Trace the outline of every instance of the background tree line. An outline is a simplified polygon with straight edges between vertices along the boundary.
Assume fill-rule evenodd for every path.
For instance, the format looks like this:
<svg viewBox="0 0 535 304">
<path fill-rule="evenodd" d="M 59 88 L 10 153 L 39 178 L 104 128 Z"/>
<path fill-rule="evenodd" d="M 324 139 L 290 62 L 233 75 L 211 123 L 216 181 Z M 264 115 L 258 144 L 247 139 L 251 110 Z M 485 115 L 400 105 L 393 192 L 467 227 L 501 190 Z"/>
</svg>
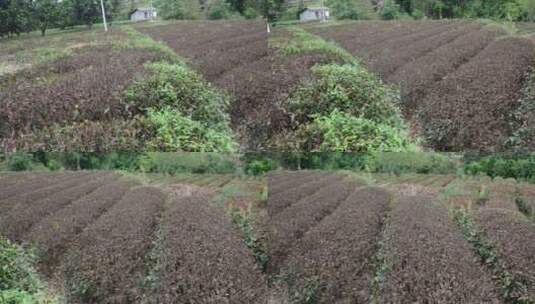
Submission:
<svg viewBox="0 0 535 304">
<path fill-rule="evenodd" d="M 40 30 L 43 36 L 49 28 L 65 28 L 78 25 L 85 25 L 90 28 L 94 23 L 102 22 L 102 15 L 100 5 L 100 0 L 0 0 L 0 37 L 18 35 L 36 30 Z M 153 0 L 153 4 L 157 9 L 160 16 L 165 19 L 217 19 L 240 18 L 257 18 L 263 16 L 275 16 L 279 11 L 284 0 Z M 130 12 L 137 7 L 146 7 L 150 5 L 150 0 L 104 0 L 106 15 L 108 21 L 128 19 Z"/>
<path fill-rule="evenodd" d="M 327 3 L 331 9 L 333 14 L 339 19 L 371 19 L 375 18 L 388 19 L 410 18 L 419 19 L 428 18 L 432 19 L 451 18 L 485 18 L 498 20 L 517 21 L 535 21 L 535 0 L 327 0 Z"/>
<path fill-rule="evenodd" d="M 338 19 L 387 19 L 412 18 L 416 19 L 429 18 L 433 19 L 448 18 L 484 18 L 513 21 L 535 21 L 535 0 L 326 0 L 327 5 L 331 8 L 332 14 Z M 44 35 L 49 28 L 65 28 L 78 25 L 85 25 L 90 28 L 94 23 L 101 22 L 100 0 L 0 0 L 0 37 L 17 35 L 38 30 Z M 162 19 L 207 19 L 252 18 L 265 17 L 272 21 L 297 19 L 298 12 L 307 5 L 319 5 L 317 0 L 301 0 L 297 1 L 281 0 L 152 0 Z M 148 6 L 149 0 L 104 0 L 108 21 L 127 19 L 133 9 L 140 6 Z"/>
<path fill-rule="evenodd" d="M 262 17 L 266 17 L 272 20 L 281 10 L 282 4 L 285 0 L 154 0 L 154 5 L 157 9 L 160 17 L 167 19 L 218 19 L 241 18 L 252 19 Z"/>
<path fill-rule="evenodd" d="M 427 17 L 432 18 L 486 18 L 513 21 L 535 21 L 535 0 L 396 0 L 397 4 L 399 4 L 401 11 L 417 18 Z"/>
<path fill-rule="evenodd" d="M 102 22 L 102 16 L 100 0 L 0 0 L 0 37 L 18 35 L 36 30 L 40 30 L 43 36 L 49 28 L 59 28 L 63 29 L 78 25 L 84 25 L 91 28 L 94 23 Z M 130 13 L 135 7 L 148 5 L 146 0 L 104 0 L 106 15 L 108 21 L 127 19 Z"/>
</svg>

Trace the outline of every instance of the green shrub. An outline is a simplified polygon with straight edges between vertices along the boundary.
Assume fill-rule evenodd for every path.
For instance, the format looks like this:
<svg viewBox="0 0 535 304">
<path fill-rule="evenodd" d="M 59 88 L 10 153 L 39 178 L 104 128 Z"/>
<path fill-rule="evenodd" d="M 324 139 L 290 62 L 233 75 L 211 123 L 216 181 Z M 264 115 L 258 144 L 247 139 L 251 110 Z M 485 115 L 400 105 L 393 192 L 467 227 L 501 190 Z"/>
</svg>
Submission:
<svg viewBox="0 0 535 304">
<path fill-rule="evenodd" d="M 6 239 L 0 236 L 0 290 L 7 290 L 11 289 L 16 290 L 27 291 L 31 293 L 37 292 L 39 288 L 39 282 L 35 272 L 32 267 L 35 258 L 31 255 L 27 254 L 22 248 Z"/>
<path fill-rule="evenodd" d="M 165 108 L 159 111 L 155 110 L 149 110 L 148 115 L 148 123 L 155 130 L 154 135 L 148 143 L 149 150 L 166 151 L 205 152 L 231 152 L 235 150 L 235 144 L 228 130 L 227 132 L 211 128 L 198 121 L 193 120 L 177 111 L 169 108 Z"/>
<path fill-rule="evenodd" d="M 506 178 L 513 178 L 531 181 L 535 181 L 535 155 L 531 154 L 524 155 L 521 154 L 517 155 L 495 155 L 479 157 L 475 157 L 467 156 L 464 167 L 464 171 L 468 174 L 476 175 L 483 174 L 487 175 L 493 178 L 499 177 Z"/>
<path fill-rule="evenodd" d="M 245 167 L 245 172 L 256 176 L 264 174 L 276 168 L 276 163 L 273 161 L 269 159 L 259 159 L 248 162 Z"/>
<path fill-rule="evenodd" d="M 412 17 L 417 20 L 421 20 L 425 18 L 426 17 L 424 12 L 418 9 L 414 9 L 411 14 Z"/>
<path fill-rule="evenodd" d="M 48 295 L 35 270 L 33 266 L 37 258 L 34 255 L 26 251 L 21 247 L 0 236 L 0 303 L 15 304 L 59 303 L 58 298 Z"/>
<path fill-rule="evenodd" d="M 223 0 L 213 0 L 209 2 L 206 12 L 208 19 L 216 20 L 223 19 L 228 19 L 236 15 L 232 10 L 232 9 L 230 5 L 227 1 Z"/>
<path fill-rule="evenodd" d="M 13 153 L 8 159 L 7 166 L 8 164 L 8 170 L 15 171 L 23 171 L 32 170 L 33 166 L 33 158 L 31 154 L 27 153 Z"/>
<path fill-rule="evenodd" d="M 224 129 L 228 128 L 229 118 L 227 112 L 229 102 L 229 98 L 212 87 L 196 72 L 183 65 L 177 64 L 171 64 L 164 62 L 146 64 L 146 68 L 152 72 L 152 76 L 136 82 L 129 87 L 126 92 L 126 100 L 132 106 L 144 112 L 150 109 L 160 110 L 164 108 L 170 108 L 181 113 L 184 116 L 215 129 Z"/>
<path fill-rule="evenodd" d="M 383 20 L 389 20 L 398 19 L 400 15 L 400 6 L 393 0 L 385 0 L 383 6 L 382 10 L 380 11 L 380 15 Z"/>
<path fill-rule="evenodd" d="M 383 151 L 393 152 L 414 151 L 415 147 L 404 130 L 380 123 L 364 118 L 356 117 L 346 113 L 335 110 L 326 116 L 317 115 L 312 123 L 301 128 L 298 132 L 298 141 L 302 143 L 300 148 L 306 151 L 332 151 L 343 152 L 347 151 L 352 152 L 367 153 Z"/>
<path fill-rule="evenodd" d="M 328 115 L 335 109 L 359 118 L 363 118 L 377 123 L 395 126 L 402 126 L 402 121 L 399 106 L 399 92 L 383 84 L 379 78 L 358 65 L 343 65 L 329 64 L 313 67 L 312 72 L 314 77 L 313 81 L 297 90 L 288 101 L 286 105 L 287 110 L 291 113 L 297 124 L 305 123 L 311 120 L 313 115 Z"/>
<path fill-rule="evenodd" d="M 327 5 L 331 10 L 332 16 L 338 19 L 346 19 L 361 20 L 372 19 L 376 18 L 374 8 L 372 4 L 369 0 L 328 0 Z"/>
<path fill-rule="evenodd" d="M 37 296 L 26 291 L 14 289 L 9 289 L 7 290 L 0 291 L 0 303 L 5 304 L 33 304 L 42 303 Z"/>
<path fill-rule="evenodd" d="M 139 157 L 138 164 L 139 169 L 143 172 L 172 174 L 171 175 L 182 173 L 206 173 L 229 174 L 235 173 L 237 169 L 237 161 L 232 154 L 214 153 L 170 153 L 150 152 L 144 154 Z"/>
<path fill-rule="evenodd" d="M 254 19 L 258 17 L 259 15 L 259 14 L 255 9 L 251 7 L 248 7 L 244 10 L 243 15 L 246 19 Z"/>
</svg>

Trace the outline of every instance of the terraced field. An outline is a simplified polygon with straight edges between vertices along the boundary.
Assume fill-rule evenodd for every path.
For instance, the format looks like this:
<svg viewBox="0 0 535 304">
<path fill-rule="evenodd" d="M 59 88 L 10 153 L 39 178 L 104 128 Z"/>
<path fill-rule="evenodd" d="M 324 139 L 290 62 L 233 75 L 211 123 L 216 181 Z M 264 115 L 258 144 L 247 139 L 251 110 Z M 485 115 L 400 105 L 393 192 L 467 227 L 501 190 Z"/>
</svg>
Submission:
<svg viewBox="0 0 535 304">
<path fill-rule="evenodd" d="M 221 175 L 145 176 L 145 181 L 111 172 L 9 173 L 0 175 L 0 234 L 25 247 L 35 249 L 39 259 L 37 267 L 43 278 L 64 291 L 68 303 L 306 303 L 312 299 L 317 303 L 507 303 L 535 300 L 535 276 L 532 240 L 535 236 L 535 222 L 529 207 L 535 199 L 535 186 L 514 181 L 456 177 L 452 175 L 409 174 L 398 176 L 382 174 L 368 175 L 367 179 L 354 175 L 322 171 L 273 172 L 269 174 L 266 185 L 260 180 Z M 266 186 L 268 190 L 267 203 L 246 196 L 246 188 L 254 193 Z M 492 261 L 482 254 L 481 246 L 492 253 Z M 468 221 L 459 221 L 455 212 L 462 212 Z M 244 221 L 247 213 L 251 222 Z"/>
<path fill-rule="evenodd" d="M 244 243 L 241 235 L 225 212 L 223 207 L 213 202 L 215 193 L 229 183 L 234 187 L 258 183 L 235 180 L 231 177 L 214 175 L 184 176 L 170 181 L 153 177 L 150 184 L 144 184 L 136 178 L 122 176 L 112 172 L 80 172 L 49 173 L 7 173 L 0 176 L 0 235 L 27 248 L 34 248 L 40 261 L 36 266 L 45 280 L 49 280 L 54 287 L 64 291 L 67 303 L 226 303 L 261 303 L 267 286 L 251 252 Z M 194 185 L 195 183 L 207 184 L 205 188 Z"/>
<path fill-rule="evenodd" d="M 325 185 L 321 183 L 331 179 L 333 175 L 317 172 L 272 174 L 269 183 L 270 193 L 268 203 L 270 241 L 268 247 L 271 262 L 267 272 L 275 277 L 272 293 L 281 298 L 299 302 L 306 298 L 313 298 L 319 303 L 506 303 L 518 301 L 533 301 L 533 248 L 527 238 L 532 238 L 535 231 L 535 224 L 526 213 L 520 213 L 514 198 L 521 194 L 532 193 L 533 186 L 509 180 L 461 179 L 448 175 L 403 175 L 399 177 L 379 174 L 373 176 L 378 187 L 369 186 L 356 181 L 346 188 L 347 179 L 332 181 Z M 504 287 L 503 282 L 495 278 L 501 275 L 486 262 L 479 247 L 468 238 L 463 227 L 452 214 L 452 210 L 463 210 L 475 224 L 475 232 L 490 245 L 493 251 L 516 287 Z M 457 194 L 467 200 L 461 209 L 454 203 Z"/>
<path fill-rule="evenodd" d="M 284 127 L 287 119 L 275 105 L 279 102 L 285 100 L 300 82 L 310 74 L 309 70 L 315 64 L 326 60 L 325 55 L 311 54 L 297 54 L 286 56 L 278 56 L 276 48 L 269 43 L 265 22 L 239 21 L 210 22 L 200 21 L 198 22 L 177 22 L 161 26 L 141 26 L 136 29 L 158 41 L 163 41 L 179 55 L 185 58 L 210 82 L 232 96 L 234 101 L 231 106 L 231 116 L 233 128 L 241 139 L 241 144 L 247 149 L 255 149 L 259 146 L 266 146 L 265 140 L 272 133 Z M 277 31 L 277 35 L 286 35 L 285 30 Z"/>
<path fill-rule="evenodd" d="M 372 71 L 378 74 L 384 81 L 400 86 L 403 100 L 402 106 L 406 115 L 426 139 L 429 146 L 442 151 L 484 150 L 489 151 L 499 150 L 511 134 L 509 123 L 510 117 L 518 105 L 523 84 L 532 64 L 535 45 L 530 38 L 509 35 L 503 28 L 469 21 L 403 21 L 383 22 L 372 21 L 348 23 L 343 25 L 310 27 L 309 31 L 338 44 L 359 58 Z"/>
<path fill-rule="evenodd" d="M 423 138 L 426 146 L 437 151 L 509 151 L 513 149 L 530 149 L 531 137 L 522 135 L 530 132 L 534 120 L 526 94 L 535 48 L 530 30 L 520 23 L 515 35 L 502 27 L 477 21 L 456 20 L 436 21 L 366 21 L 304 25 L 300 28 L 335 44 L 319 47 L 317 42 L 304 41 L 304 49 L 285 52 L 280 49 L 302 38 L 292 31 L 295 27 L 275 26 L 268 35 L 265 22 L 242 20 L 220 21 L 187 21 L 143 23 L 125 27 L 116 27 L 108 34 L 92 31 L 81 33 L 67 33 L 49 40 L 27 39 L 18 43 L 11 41 L 0 48 L 0 57 L 10 58 L 8 65 L 18 56 L 23 56 L 21 66 L 0 76 L 0 81 L 6 89 L 0 95 L 0 143 L 5 151 L 24 150 L 88 150 L 92 151 L 143 150 L 154 133 L 137 119 L 146 115 L 146 104 L 134 100 L 124 92 L 140 79 L 146 79 L 154 73 L 145 63 L 175 58 L 173 51 L 188 65 L 202 74 L 202 78 L 231 96 L 230 108 L 221 106 L 230 116 L 234 137 L 243 151 L 271 150 L 277 147 L 278 137 L 297 127 L 283 104 L 314 77 L 311 69 L 314 65 L 344 61 L 336 54 L 345 49 L 387 83 L 400 87 L 402 98 L 401 107 L 412 128 L 413 134 Z M 36 53 L 41 43 L 59 58 L 40 59 Z M 26 57 L 33 58 L 33 63 L 25 63 Z"/>
</svg>

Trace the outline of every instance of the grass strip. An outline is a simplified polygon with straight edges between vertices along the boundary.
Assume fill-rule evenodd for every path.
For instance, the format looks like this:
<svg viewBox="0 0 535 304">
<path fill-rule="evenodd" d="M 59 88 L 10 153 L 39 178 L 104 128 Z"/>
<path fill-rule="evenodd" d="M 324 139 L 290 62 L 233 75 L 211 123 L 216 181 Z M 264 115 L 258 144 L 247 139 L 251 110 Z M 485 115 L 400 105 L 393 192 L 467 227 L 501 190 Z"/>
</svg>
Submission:
<svg viewBox="0 0 535 304">
<path fill-rule="evenodd" d="M 504 263 L 499 257 L 496 249 L 493 244 L 484 237 L 474 221 L 472 216 L 465 208 L 450 208 L 450 215 L 460 228 L 467 241 L 471 244 L 476 254 L 480 258 L 480 262 L 492 273 L 493 277 L 499 288 L 502 297 L 505 303 L 520 304 L 525 304 L 534 303 L 532 299 L 524 297 L 516 297 L 515 294 L 522 294 L 520 291 L 527 289 L 522 282 L 513 276 L 507 269 Z"/>
<path fill-rule="evenodd" d="M 305 53 L 317 53 L 329 55 L 345 63 L 356 65 L 360 65 L 358 60 L 346 50 L 331 42 L 328 42 L 316 35 L 312 34 L 301 28 L 292 26 L 285 29 L 289 32 L 290 36 L 282 35 L 276 35 L 269 40 L 270 46 L 274 46 L 282 55 L 293 55 Z"/>
</svg>

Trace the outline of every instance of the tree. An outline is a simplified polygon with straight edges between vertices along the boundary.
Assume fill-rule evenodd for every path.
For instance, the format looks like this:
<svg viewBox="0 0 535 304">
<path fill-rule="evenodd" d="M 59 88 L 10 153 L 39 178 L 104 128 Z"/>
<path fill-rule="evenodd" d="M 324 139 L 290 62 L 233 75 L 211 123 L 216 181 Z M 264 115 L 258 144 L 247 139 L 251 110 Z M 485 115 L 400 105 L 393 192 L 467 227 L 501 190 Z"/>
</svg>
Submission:
<svg viewBox="0 0 535 304">
<path fill-rule="evenodd" d="M 34 0 L 33 7 L 33 14 L 34 20 L 37 24 L 37 26 L 41 32 L 42 36 L 44 36 L 46 31 L 49 27 L 57 25 L 60 11 L 59 10 L 59 3 L 55 0 Z"/>
<path fill-rule="evenodd" d="M 397 19 L 399 15 L 400 11 L 400 6 L 393 0 L 385 0 L 382 8 L 380 12 L 380 15 L 382 19 L 387 20 Z"/>
<path fill-rule="evenodd" d="M 3 2 L 1 6 L 6 7 L 2 10 L 3 30 L 4 34 L 10 36 L 14 34 L 17 35 L 24 32 L 29 32 L 34 28 L 33 20 L 31 15 L 32 9 L 32 2 L 29 0 L 8 0 Z"/>
<path fill-rule="evenodd" d="M 211 0 L 208 4 L 206 11 L 206 18 L 215 20 L 222 19 L 226 19 L 230 18 L 233 14 L 233 9 L 232 11 L 231 5 L 224 0 Z"/>
<path fill-rule="evenodd" d="M 8 35 L 8 17 L 7 10 L 9 5 L 9 1 L 7 0 L 0 0 L 0 37 L 3 37 Z"/>
<path fill-rule="evenodd" d="M 164 19 L 199 19 L 201 10 L 200 8 L 200 4 L 198 0 L 154 0 L 154 5 L 158 10 L 159 15 Z"/>
<path fill-rule="evenodd" d="M 260 9 L 262 13 L 263 16 L 269 21 L 276 21 L 282 10 L 282 5 L 284 2 L 284 0 L 261 0 L 260 5 Z"/>
<path fill-rule="evenodd" d="M 99 0 L 71 0 L 72 2 L 73 17 L 76 24 L 85 24 L 90 30 L 93 24 L 97 21 L 100 15 L 100 5 Z"/>
<path fill-rule="evenodd" d="M 374 14 L 374 10 L 372 4 L 369 0 L 327 0 L 327 6 L 331 9 L 332 15 L 338 19 L 352 19 L 356 20 L 363 19 L 373 19 Z"/>
<path fill-rule="evenodd" d="M 522 15 L 523 20 L 532 22 L 535 21 L 535 0 L 518 0 L 518 3 L 522 11 L 523 15 L 523 17 Z"/>
<path fill-rule="evenodd" d="M 76 23 L 73 12 L 73 4 L 71 0 L 64 0 L 60 2 L 59 1 L 57 8 L 57 15 L 58 13 L 57 22 L 56 21 L 57 25 L 58 26 L 62 29 L 75 25 Z"/>
</svg>

